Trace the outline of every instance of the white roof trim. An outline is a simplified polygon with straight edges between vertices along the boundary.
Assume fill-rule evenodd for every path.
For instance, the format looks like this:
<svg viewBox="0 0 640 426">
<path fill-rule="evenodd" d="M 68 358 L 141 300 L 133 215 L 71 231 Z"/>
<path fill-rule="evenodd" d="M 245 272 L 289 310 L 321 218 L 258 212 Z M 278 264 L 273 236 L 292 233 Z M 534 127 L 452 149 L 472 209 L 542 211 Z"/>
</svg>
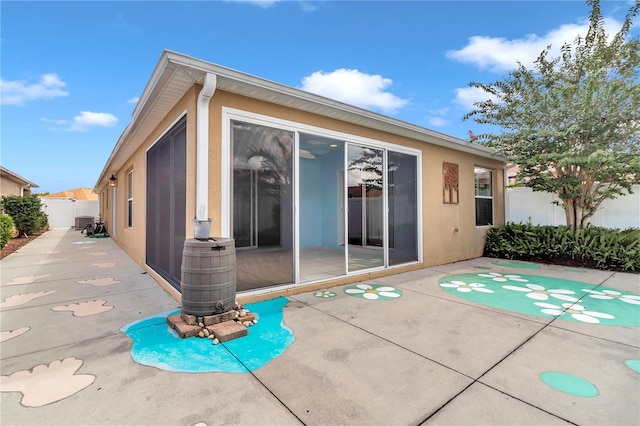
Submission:
<svg viewBox="0 0 640 426">
<path fill-rule="evenodd" d="M 24 187 L 26 186 L 35 188 L 39 188 L 40 187 L 36 184 L 9 170 L 2 166 L 0 166 L 0 174 L 8 177 L 12 180 L 20 184 Z"/>
<path fill-rule="evenodd" d="M 102 188 L 111 174 L 116 172 L 178 100 L 196 83 L 202 84 L 206 72 L 217 75 L 217 89 L 265 101 L 405 137 L 423 142 L 502 161 L 507 161 L 495 153 L 492 149 L 406 122 L 261 78 L 175 52 L 165 50 L 154 70 L 132 114 L 132 121 L 123 132 L 106 163 L 96 184 L 96 189 Z"/>
</svg>

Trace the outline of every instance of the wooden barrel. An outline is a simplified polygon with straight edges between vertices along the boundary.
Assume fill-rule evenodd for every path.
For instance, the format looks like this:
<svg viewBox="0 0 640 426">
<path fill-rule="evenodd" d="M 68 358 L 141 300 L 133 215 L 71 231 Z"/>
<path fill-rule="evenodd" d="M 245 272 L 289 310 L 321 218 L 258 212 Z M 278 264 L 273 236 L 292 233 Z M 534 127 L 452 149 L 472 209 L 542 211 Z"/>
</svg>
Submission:
<svg viewBox="0 0 640 426">
<path fill-rule="evenodd" d="M 234 308 L 236 292 L 236 266 L 235 243 L 233 239 L 227 238 L 216 238 L 205 241 L 194 239 L 189 239 L 184 242 L 181 271 L 182 312 L 186 314 L 201 316 L 213 315 L 226 312 Z"/>
</svg>

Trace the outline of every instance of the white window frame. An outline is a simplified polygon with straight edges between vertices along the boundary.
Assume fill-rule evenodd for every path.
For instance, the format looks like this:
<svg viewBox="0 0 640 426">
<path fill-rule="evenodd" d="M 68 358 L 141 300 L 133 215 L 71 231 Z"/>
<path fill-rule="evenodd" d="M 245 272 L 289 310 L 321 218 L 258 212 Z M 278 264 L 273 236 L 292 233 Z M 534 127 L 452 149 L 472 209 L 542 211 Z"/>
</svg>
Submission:
<svg viewBox="0 0 640 426">
<path fill-rule="evenodd" d="M 491 199 L 491 223 L 484 225 L 477 225 L 478 221 L 477 212 L 475 214 L 475 226 L 479 228 L 492 226 L 495 222 L 494 217 L 495 212 L 494 210 L 495 206 L 494 199 L 494 171 L 493 169 L 477 165 L 475 165 L 474 168 L 474 207 L 477 202 L 477 199 Z M 477 174 L 476 169 L 481 169 L 484 171 L 489 172 L 490 176 L 490 188 L 491 194 L 490 196 L 484 195 L 478 195 L 476 192 L 475 183 Z"/>
<path fill-rule="evenodd" d="M 133 169 L 127 173 L 127 227 L 132 230 L 133 226 L 133 214 L 134 192 L 134 187 L 133 183 L 134 173 Z"/>
<path fill-rule="evenodd" d="M 422 204 L 423 200 L 422 183 L 422 151 L 418 149 L 332 130 L 237 109 L 229 107 L 222 107 L 221 188 L 221 237 L 231 238 L 233 233 L 231 222 L 232 191 L 231 186 L 232 167 L 231 150 L 231 121 L 236 120 L 295 132 L 295 149 L 294 156 L 298 162 L 298 136 L 300 132 L 341 140 L 346 144 L 351 143 L 385 150 L 384 165 L 386 169 L 387 150 L 414 155 L 417 159 L 417 226 L 418 260 L 414 263 L 423 263 L 423 215 Z M 294 169 L 294 252 L 294 260 L 296 267 L 294 271 L 294 277 L 297 283 L 300 279 L 297 272 L 299 244 L 297 233 L 299 224 L 298 211 L 299 196 L 298 189 L 298 174 L 299 166 L 296 162 Z M 248 294 L 258 294 L 275 290 L 273 288 L 253 290 Z M 355 275 L 372 272 L 368 269 L 364 271 L 355 271 L 346 275 Z M 385 214 L 385 233 L 388 233 L 388 218 Z M 408 265 L 402 264 L 379 269 L 391 269 Z M 281 286 L 276 288 L 291 288 L 301 283 Z M 385 257 L 385 265 L 389 261 Z"/>
</svg>

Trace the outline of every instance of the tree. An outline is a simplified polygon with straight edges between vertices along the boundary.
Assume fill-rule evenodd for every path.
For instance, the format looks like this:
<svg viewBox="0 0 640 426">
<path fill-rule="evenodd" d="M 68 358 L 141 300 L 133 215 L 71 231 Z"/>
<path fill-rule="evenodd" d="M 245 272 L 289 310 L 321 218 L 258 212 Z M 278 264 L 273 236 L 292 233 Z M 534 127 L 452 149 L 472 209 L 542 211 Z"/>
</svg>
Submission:
<svg viewBox="0 0 640 426">
<path fill-rule="evenodd" d="M 518 177 L 524 184 L 534 190 L 556 193 L 565 211 L 567 226 L 573 229 L 583 228 L 604 200 L 632 192 L 632 185 L 640 182 L 640 41 L 637 37 L 629 38 L 629 32 L 640 7 L 640 0 L 636 0 L 629 10 L 622 26 L 615 36 L 610 38 L 605 31 L 599 0 L 590 0 L 586 3 L 592 7 L 587 35 L 561 47 L 561 57 L 549 58 L 550 46 L 541 53 L 530 70 L 519 62 L 517 69 L 510 72 L 505 80 L 489 84 L 473 82 L 469 85 L 490 94 L 493 99 L 475 103 L 475 109 L 464 116 L 463 121 L 472 118 L 478 123 L 496 125 L 501 129 L 500 134 L 481 134 L 478 138 L 515 163 L 521 165 Z"/>
</svg>

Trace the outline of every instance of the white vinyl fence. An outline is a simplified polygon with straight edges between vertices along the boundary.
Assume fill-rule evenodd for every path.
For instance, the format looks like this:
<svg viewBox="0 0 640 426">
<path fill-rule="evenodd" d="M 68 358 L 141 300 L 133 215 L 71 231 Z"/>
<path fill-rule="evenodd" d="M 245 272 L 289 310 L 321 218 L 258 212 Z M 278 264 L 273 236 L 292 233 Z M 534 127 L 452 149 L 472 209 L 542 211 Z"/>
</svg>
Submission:
<svg viewBox="0 0 640 426">
<path fill-rule="evenodd" d="M 52 228 L 70 228 L 75 226 L 75 217 L 90 216 L 98 220 L 99 214 L 99 201 L 86 201 L 66 199 L 41 198 L 42 208 L 44 212 L 48 215 L 49 225 Z"/>
<path fill-rule="evenodd" d="M 550 225 L 557 226 L 566 224 L 564 209 L 559 205 L 552 204 L 559 198 L 554 194 L 543 192 L 534 192 L 529 188 L 517 187 L 515 188 L 507 188 L 505 193 L 506 215 L 506 220 L 510 222 L 530 222 L 534 225 Z M 622 196 L 615 199 L 608 199 L 603 202 L 589 222 L 594 226 L 624 229 L 632 227 L 640 229 L 640 185 L 635 185 L 633 189 L 633 194 Z"/>
</svg>

